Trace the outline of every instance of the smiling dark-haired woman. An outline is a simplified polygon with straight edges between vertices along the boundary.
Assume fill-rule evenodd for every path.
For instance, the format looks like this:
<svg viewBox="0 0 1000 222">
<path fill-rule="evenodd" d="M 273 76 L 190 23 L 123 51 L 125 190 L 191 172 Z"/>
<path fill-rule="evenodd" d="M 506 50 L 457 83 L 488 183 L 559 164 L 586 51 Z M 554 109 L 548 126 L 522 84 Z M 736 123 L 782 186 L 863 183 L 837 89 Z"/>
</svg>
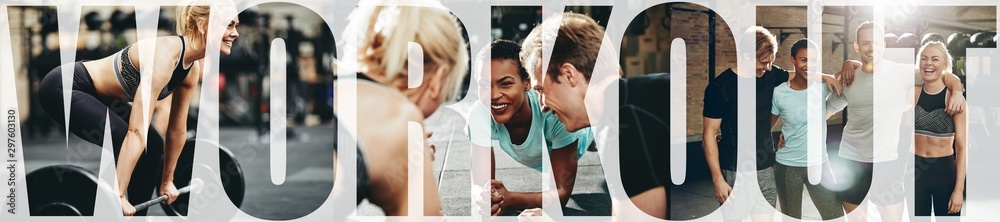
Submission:
<svg viewBox="0 0 1000 222">
<path fill-rule="evenodd" d="M 489 122 L 484 118 L 469 118 L 469 132 L 471 141 L 477 145 L 491 148 L 495 140 L 498 147 L 519 163 L 542 172 L 543 160 L 543 147 L 547 147 L 550 154 L 550 161 L 561 204 L 566 204 L 572 191 L 576 176 L 578 160 L 594 140 L 589 128 L 569 133 L 563 123 L 559 121 L 554 113 L 544 110 L 540 102 L 538 93 L 532 90 L 529 77 L 519 57 L 521 46 L 509 40 L 498 40 L 491 43 L 490 68 L 489 73 L 482 73 L 484 78 L 488 77 L 491 86 L 489 111 L 477 105 L 473 112 L 473 116 L 484 117 L 491 114 L 492 118 Z M 503 183 L 494 177 L 495 157 L 491 166 L 491 184 L 493 188 L 492 215 L 499 215 L 507 211 L 518 211 L 542 206 L 542 191 L 530 192 L 510 192 Z M 480 61 L 485 60 L 485 55 L 480 53 Z"/>
</svg>

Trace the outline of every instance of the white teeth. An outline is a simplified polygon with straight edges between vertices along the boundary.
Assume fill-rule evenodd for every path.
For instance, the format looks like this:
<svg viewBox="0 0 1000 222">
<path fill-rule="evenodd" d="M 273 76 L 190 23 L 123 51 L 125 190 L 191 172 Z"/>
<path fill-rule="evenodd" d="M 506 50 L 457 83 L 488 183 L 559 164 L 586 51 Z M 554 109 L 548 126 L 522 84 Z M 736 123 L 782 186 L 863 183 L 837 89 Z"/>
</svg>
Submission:
<svg viewBox="0 0 1000 222">
<path fill-rule="evenodd" d="M 510 104 L 502 104 L 500 105 L 492 105 L 491 108 L 494 109 L 501 109 L 506 107 Z"/>
<path fill-rule="evenodd" d="M 932 69 L 926 69 L 923 71 L 928 72 L 932 72 L 936 70 Z"/>
</svg>

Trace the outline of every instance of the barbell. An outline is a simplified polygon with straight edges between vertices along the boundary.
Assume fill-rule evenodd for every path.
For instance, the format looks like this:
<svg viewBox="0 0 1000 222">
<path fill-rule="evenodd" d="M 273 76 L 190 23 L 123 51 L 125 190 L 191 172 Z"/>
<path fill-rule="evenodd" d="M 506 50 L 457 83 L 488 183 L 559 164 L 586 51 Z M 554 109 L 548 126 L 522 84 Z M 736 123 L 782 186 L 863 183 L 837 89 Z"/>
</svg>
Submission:
<svg viewBox="0 0 1000 222">
<path fill-rule="evenodd" d="M 161 203 L 168 199 L 168 195 L 162 195 L 156 198 L 133 206 L 136 211 L 144 210 L 153 205 Z M 188 194 L 194 189 L 200 189 L 204 183 L 199 179 L 196 178 L 190 181 L 189 185 L 178 189 L 179 194 L 182 195 Z"/>
<path fill-rule="evenodd" d="M 26 182 L 29 201 L 28 205 L 30 216 L 93 216 L 97 197 L 98 189 L 109 189 L 103 193 L 114 194 L 110 185 L 99 185 L 97 175 L 79 166 L 69 165 L 54 165 L 41 168 L 26 175 Z M 218 172 L 224 189 L 229 198 L 237 208 L 241 206 L 245 192 L 245 183 L 242 169 L 230 151 L 221 145 L 208 141 L 190 139 L 186 141 L 185 146 L 178 160 L 174 175 L 174 185 L 182 188 L 178 190 L 181 194 L 174 202 L 168 205 L 161 205 L 165 213 L 171 216 L 186 216 L 188 210 L 189 194 L 192 189 L 202 189 L 204 183 L 199 179 L 192 180 L 193 161 L 196 143 L 202 143 L 205 148 L 216 148 L 219 152 L 220 167 L 218 170 L 203 164 L 197 165 L 208 169 L 214 173 Z M 166 200 L 166 195 L 135 205 L 137 211 L 161 203 Z M 116 203 L 120 200 L 115 196 L 101 196 L 111 202 Z"/>
<path fill-rule="evenodd" d="M 193 162 L 196 143 L 204 143 L 204 147 L 219 147 L 219 169 L 215 170 L 214 168 L 203 165 L 200 166 L 212 169 L 213 173 L 218 172 L 225 191 L 227 195 L 234 205 L 238 208 L 242 205 L 245 193 L 245 181 L 244 174 L 240 165 L 234 157 L 233 153 L 219 144 L 205 140 L 188 140 L 178 160 L 174 175 L 174 180 L 175 186 L 186 186 L 191 179 L 194 165 Z M 188 215 L 188 211 L 189 195 L 180 195 L 172 204 L 163 206 L 163 210 L 167 215 L 185 217 Z"/>
</svg>

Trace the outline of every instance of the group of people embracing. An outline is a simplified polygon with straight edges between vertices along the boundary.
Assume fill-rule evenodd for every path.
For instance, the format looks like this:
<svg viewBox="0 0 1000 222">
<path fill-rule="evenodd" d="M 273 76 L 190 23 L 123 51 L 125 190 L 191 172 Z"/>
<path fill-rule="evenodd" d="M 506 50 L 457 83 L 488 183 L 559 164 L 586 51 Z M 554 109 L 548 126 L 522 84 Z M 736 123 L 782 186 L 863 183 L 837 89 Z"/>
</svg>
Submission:
<svg viewBox="0 0 1000 222">
<path fill-rule="evenodd" d="M 722 72 L 705 88 L 703 144 L 717 200 L 722 206 L 723 218 L 728 221 L 741 220 L 749 216 L 755 221 L 770 221 L 776 208 L 791 218 L 802 219 L 802 201 L 804 187 L 823 220 L 831 220 L 848 215 L 849 221 L 863 221 L 867 219 L 866 199 L 876 206 L 883 221 L 902 221 L 905 198 L 913 191 L 911 214 L 920 216 L 945 216 L 959 215 L 963 205 L 966 156 L 966 122 L 964 89 L 960 79 L 951 72 L 953 59 L 944 43 L 928 42 L 919 48 L 915 67 L 883 58 L 883 46 L 872 39 L 880 29 L 870 22 L 863 22 L 857 28 L 853 46 L 861 61 L 845 61 L 842 70 L 832 75 L 809 69 L 808 63 L 822 64 L 816 60 L 820 50 L 813 41 L 806 39 L 797 40 L 788 52 L 794 71 L 790 72 L 773 65 L 778 49 L 776 37 L 763 27 L 752 27 L 743 37 L 756 39 L 755 76 L 738 74 L 735 67 Z M 737 107 L 737 100 L 747 96 L 738 94 L 737 81 L 741 78 L 756 78 L 755 130 L 756 164 L 737 165 L 737 117 L 739 112 L 748 112 Z M 838 154 L 842 161 L 831 161 L 827 149 L 827 119 L 843 110 L 847 113 Z M 911 149 L 899 149 L 901 125 L 905 111 L 914 110 L 914 132 L 914 143 Z M 737 177 L 751 178 L 755 173 L 756 183 L 763 195 L 740 196 L 733 192 Z M 915 182 L 909 186 L 906 170 L 915 164 Z M 771 133 L 780 119 L 780 136 L 775 139 Z M 913 162 L 898 153 L 913 153 Z M 752 205 L 760 201 L 771 205 Z"/>
</svg>

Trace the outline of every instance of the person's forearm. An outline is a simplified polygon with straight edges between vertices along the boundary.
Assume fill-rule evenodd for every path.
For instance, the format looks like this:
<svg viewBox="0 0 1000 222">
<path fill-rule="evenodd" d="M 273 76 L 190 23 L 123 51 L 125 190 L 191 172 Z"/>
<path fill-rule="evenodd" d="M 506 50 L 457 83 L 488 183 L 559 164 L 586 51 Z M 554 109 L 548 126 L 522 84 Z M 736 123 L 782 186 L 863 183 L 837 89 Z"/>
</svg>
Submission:
<svg viewBox="0 0 1000 222">
<path fill-rule="evenodd" d="M 716 138 L 722 120 L 705 117 L 704 121 L 702 133 L 703 148 L 707 164 L 709 168 L 713 183 L 717 185 L 721 182 L 725 181 L 722 174 L 719 159 L 719 155 L 718 142 Z"/>
<path fill-rule="evenodd" d="M 504 198 L 504 202 L 506 202 L 505 210 L 513 210 L 518 211 L 527 209 L 536 208 L 542 207 L 543 199 L 542 191 L 536 191 L 534 192 L 511 192 Z M 557 190 L 559 197 L 560 201 L 560 205 L 564 207 L 568 202 L 569 197 L 571 193 L 564 190 Z"/>
<path fill-rule="evenodd" d="M 495 171 L 496 167 L 495 152 L 494 152 L 492 147 L 490 147 L 491 155 L 490 175 L 490 179 L 495 181 Z"/>
<path fill-rule="evenodd" d="M 137 130 L 129 130 L 126 135 L 119 151 L 119 154 L 116 166 L 116 175 L 118 179 L 119 193 L 120 198 L 126 196 L 131 175 L 138 160 L 144 148 L 144 145 L 140 136 Z"/>
<path fill-rule="evenodd" d="M 848 70 L 854 70 L 863 65 L 863 63 L 859 61 L 855 60 L 846 60 L 844 63 L 844 64 L 841 71 Z"/>
<path fill-rule="evenodd" d="M 536 208 L 542 207 L 542 195 L 541 191 L 537 191 L 533 192 L 511 192 L 507 194 L 504 198 L 505 206 L 504 211 L 519 211 L 527 209 Z"/>
<path fill-rule="evenodd" d="M 950 93 L 955 94 L 963 94 L 964 92 L 964 87 L 960 80 L 956 75 L 948 73 L 949 74 L 945 74 L 945 76 L 943 79 L 945 86 L 949 89 Z"/>
<path fill-rule="evenodd" d="M 721 170 L 720 164 L 718 158 L 718 149 L 717 142 L 712 137 L 712 139 L 704 141 L 705 146 L 704 148 L 706 160 L 708 166 L 710 171 L 713 182 L 724 181 Z"/>
<path fill-rule="evenodd" d="M 126 134 L 121 145 L 120 144 L 116 168 L 116 175 L 118 179 L 119 194 L 121 198 L 126 196 L 127 190 L 135 165 L 145 149 L 148 129 L 149 127 L 147 120 L 151 119 L 152 112 L 151 107 L 144 103 L 148 98 L 138 95 L 133 98 L 134 107 L 130 110 L 128 118 L 129 122 Z M 149 87 L 148 85 L 142 86 L 139 87 Z"/>
<path fill-rule="evenodd" d="M 773 131 L 776 124 L 779 120 L 779 116 L 775 115 L 772 115 L 770 122 L 769 128 L 772 132 Z"/>
<path fill-rule="evenodd" d="M 964 192 L 966 177 L 966 164 L 967 158 L 965 153 L 966 149 L 964 145 L 958 144 L 956 147 L 956 153 L 955 151 L 956 159 L 956 185 L 954 189 L 954 193 L 960 193 Z"/>
<path fill-rule="evenodd" d="M 170 129 L 167 134 L 167 138 L 164 145 L 164 159 L 161 180 L 161 182 L 172 182 L 174 178 L 173 176 L 176 168 L 179 157 L 183 150 L 186 144 L 186 130 L 182 129 Z M 224 168 L 229 166 L 220 166 Z"/>
<path fill-rule="evenodd" d="M 557 192 L 561 206 L 565 207 L 572 193 L 573 187 L 575 186 L 576 172 L 576 164 L 574 163 L 571 169 L 558 169 L 554 168 L 553 170 L 559 170 L 559 172 L 554 174 L 558 175 L 555 179 L 557 190 Z M 574 155 L 576 155 L 574 149 Z"/>
</svg>

